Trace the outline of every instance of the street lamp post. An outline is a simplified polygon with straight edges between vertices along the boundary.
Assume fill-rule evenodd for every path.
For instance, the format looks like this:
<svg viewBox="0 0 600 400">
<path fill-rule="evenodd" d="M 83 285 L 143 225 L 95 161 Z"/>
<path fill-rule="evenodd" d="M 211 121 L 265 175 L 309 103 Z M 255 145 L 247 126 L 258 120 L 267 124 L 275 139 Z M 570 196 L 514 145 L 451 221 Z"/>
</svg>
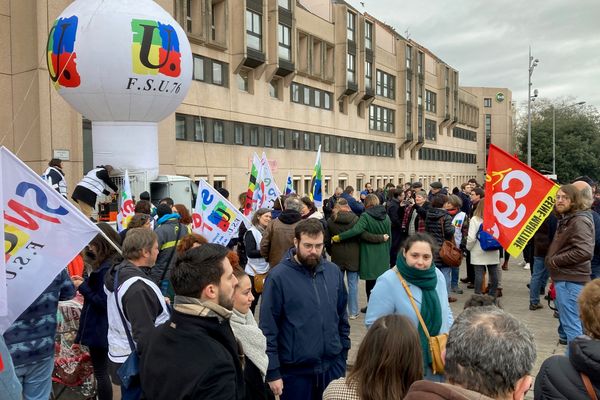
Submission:
<svg viewBox="0 0 600 400">
<path fill-rule="evenodd" d="M 531 54 L 531 47 L 529 47 L 528 75 L 528 122 L 527 145 L 527 164 L 531 167 L 531 103 L 532 99 L 531 92 L 531 85 L 532 87 L 531 79 L 534 68 L 538 65 L 539 61 L 538 59 L 534 59 Z M 534 94 L 537 96 L 537 93 Z"/>
<path fill-rule="evenodd" d="M 553 123 L 552 134 L 552 173 L 555 177 L 556 175 L 556 170 L 555 166 L 556 156 L 556 136 L 555 113 L 555 107 L 553 104 L 552 109 L 552 119 Z M 566 109 L 577 106 L 583 105 L 587 102 L 583 101 L 582 101 L 563 107 Z"/>
</svg>

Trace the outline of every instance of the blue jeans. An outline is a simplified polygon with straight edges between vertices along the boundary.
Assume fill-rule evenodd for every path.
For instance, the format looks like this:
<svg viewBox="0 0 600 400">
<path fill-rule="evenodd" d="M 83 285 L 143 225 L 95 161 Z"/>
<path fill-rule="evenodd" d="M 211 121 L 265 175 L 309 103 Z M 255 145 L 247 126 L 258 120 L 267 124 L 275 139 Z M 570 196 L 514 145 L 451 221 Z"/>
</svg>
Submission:
<svg viewBox="0 0 600 400">
<path fill-rule="evenodd" d="M 301 374 L 293 373 L 282 368 L 281 375 L 283 382 L 283 392 L 279 399 L 283 400 L 299 400 L 322 399 L 324 391 L 330 382 L 345 375 L 346 371 L 346 360 L 340 355 L 325 372 L 310 374 Z"/>
<path fill-rule="evenodd" d="M 451 288 L 458 288 L 459 275 L 460 267 L 456 268 L 451 268 Z"/>
<path fill-rule="evenodd" d="M 554 283 L 556 291 L 556 303 L 559 313 L 559 320 L 566 335 L 568 344 L 575 338 L 583 334 L 582 326 L 579 314 L 577 299 L 584 286 L 583 283 L 564 281 L 555 281 Z"/>
<path fill-rule="evenodd" d="M 349 316 L 358 315 L 359 311 L 358 298 L 358 293 L 359 273 L 357 272 L 345 271 L 346 275 L 347 282 L 348 288 L 348 312 Z"/>
<path fill-rule="evenodd" d="M 442 267 L 438 267 L 441 272 L 443 273 L 446 283 L 447 290 L 448 294 L 450 293 L 450 289 L 451 277 L 452 272 L 450 271 L 454 268 L 443 266 Z"/>
<path fill-rule="evenodd" d="M 531 277 L 530 286 L 530 304 L 539 304 L 540 290 L 546 286 L 549 276 L 549 272 L 545 266 L 543 257 L 534 257 L 534 261 L 532 267 L 533 272 Z"/>
<path fill-rule="evenodd" d="M 23 400 L 48 400 L 52 389 L 52 381 L 51 379 L 54 366 L 54 357 L 48 357 L 36 363 L 19 366 L 15 367 L 15 372 L 22 385 L 23 391 Z"/>
</svg>

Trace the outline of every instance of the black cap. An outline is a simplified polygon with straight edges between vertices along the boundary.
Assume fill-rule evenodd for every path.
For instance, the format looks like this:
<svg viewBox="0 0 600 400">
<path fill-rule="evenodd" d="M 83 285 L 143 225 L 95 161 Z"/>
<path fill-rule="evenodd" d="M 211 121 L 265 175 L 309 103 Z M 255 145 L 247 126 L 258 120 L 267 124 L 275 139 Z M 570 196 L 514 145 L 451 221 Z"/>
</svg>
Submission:
<svg viewBox="0 0 600 400">
<path fill-rule="evenodd" d="M 140 200 L 145 200 L 150 201 L 150 195 L 148 191 L 143 191 L 145 192 L 140 193 L 139 198 L 140 196 Z"/>
<path fill-rule="evenodd" d="M 424 185 L 420 182 L 415 182 L 413 183 L 412 184 L 412 188 L 422 188 L 423 186 Z"/>
<path fill-rule="evenodd" d="M 443 187 L 441 183 L 437 181 L 430 183 L 430 187 L 434 189 L 442 189 L 442 187 Z"/>
</svg>

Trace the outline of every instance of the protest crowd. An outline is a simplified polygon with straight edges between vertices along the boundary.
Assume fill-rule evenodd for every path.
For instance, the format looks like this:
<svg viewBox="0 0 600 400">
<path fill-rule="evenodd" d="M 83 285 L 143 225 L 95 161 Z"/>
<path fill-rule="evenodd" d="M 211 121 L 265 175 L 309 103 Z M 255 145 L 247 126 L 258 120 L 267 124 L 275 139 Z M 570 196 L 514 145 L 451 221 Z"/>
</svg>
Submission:
<svg viewBox="0 0 600 400">
<path fill-rule="evenodd" d="M 524 249 L 524 266 L 531 270 L 529 309 L 534 312 L 544 307 L 539 300 L 548 293 L 554 300 L 560 325 L 556 336 L 567 345 L 567 353 L 545 359 L 533 384 L 532 374 L 537 355 L 534 337 L 525 324 L 501 308 L 497 298 L 503 297 L 502 272 L 508 270 L 508 252 L 483 229 L 487 189 L 473 179 L 452 190 L 435 181 L 425 188 L 420 182 L 374 189 L 369 182 L 363 188 L 337 187 L 332 197 L 323 200 L 313 192 L 300 196 L 289 188 L 270 202 L 257 202 L 255 186 L 239 195 L 239 214 L 248 216 L 247 222 L 218 240 L 200 233 L 194 222 L 194 211 L 165 197 L 151 204 L 149 193 L 142 193 L 128 221 L 119 232 L 105 222 L 97 223 L 98 232 L 74 262 L 64 269 L 0 337 L 0 400 L 51 398 L 58 303 L 79 296 L 84 300 L 75 341 L 89 352 L 98 400 L 116 399 L 119 386 L 121 399 L 325 399 L 329 400 L 442 399 L 523 399 L 531 389 L 535 399 L 596 399 L 600 392 L 600 201 L 593 181 L 584 178 L 557 188 L 554 207 Z M 71 193 L 74 201 L 87 217 L 92 217 L 97 196 L 119 191 L 110 178 L 112 166 L 101 166 L 89 172 Z M 353 364 L 349 367 L 350 323 L 362 314 L 368 329 Z M 52 160 L 43 177 L 66 201 L 67 191 L 59 160 Z M 457 301 L 455 294 L 471 289 L 475 292 L 459 316 L 453 314 L 449 304 Z M 368 304 L 359 304 L 359 280 L 364 280 Z M 211 194 L 226 201 L 230 192 L 210 188 Z M 459 277 L 460 264 L 466 265 L 467 276 Z"/>
</svg>

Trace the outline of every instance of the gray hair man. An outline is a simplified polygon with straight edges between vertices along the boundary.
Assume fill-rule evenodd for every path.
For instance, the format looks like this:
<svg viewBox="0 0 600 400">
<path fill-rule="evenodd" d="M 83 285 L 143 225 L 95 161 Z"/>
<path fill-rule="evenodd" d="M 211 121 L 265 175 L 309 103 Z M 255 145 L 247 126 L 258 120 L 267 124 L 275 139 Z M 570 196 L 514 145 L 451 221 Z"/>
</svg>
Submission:
<svg viewBox="0 0 600 400">
<path fill-rule="evenodd" d="M 438 383 L 427 381 L 416 381 L 410 389 L 404 400 L 430 399 L 523 399 L 530 388 L 532 381 L 531 373 L 536 357 L 536 349 L 533 335 L 524 324 L 508 313 L 494 306 L 468 308 L 459 315 L 450 330 L 446 348 L 445 363 L 446 383 Z"/>
<path fill-rule="evenodd" d="M 297 197 L 288 197 L 284 203 L 284 209 L 278 218 L 271 221 L 265 230 L 260 245 L 260 251 L 261 255 L 269 263 L 270 267 L 276 266 L 282 259 L 287 251 L 294 246 L 294 228 L 301 219 L 300 209 L 301 211 L 303 204 Z"/>
</svg>

